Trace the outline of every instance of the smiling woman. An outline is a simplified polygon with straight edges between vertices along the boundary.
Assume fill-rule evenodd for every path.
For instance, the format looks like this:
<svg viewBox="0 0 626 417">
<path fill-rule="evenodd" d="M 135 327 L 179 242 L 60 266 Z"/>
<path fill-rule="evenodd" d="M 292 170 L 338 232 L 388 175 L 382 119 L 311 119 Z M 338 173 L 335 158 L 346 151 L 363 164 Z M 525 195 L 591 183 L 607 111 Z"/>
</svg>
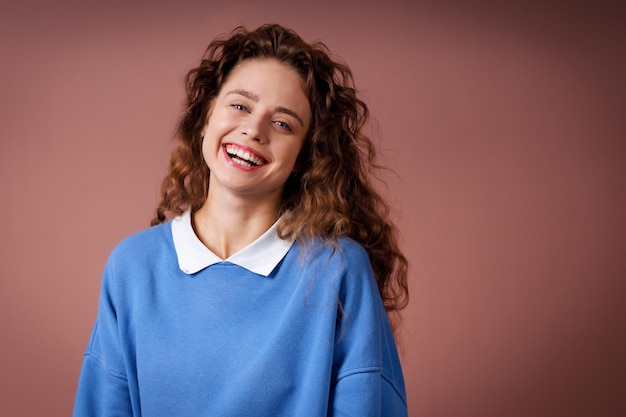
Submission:
<svg viewBox="0 0 626 417">
<path fill-rule="evenodd" d="M 295 70 L 273 58 L 245 60 L 235 66 L 227 78 L 211 107 L 203 135 L 203 155 L 211 174 L 209 178 L 209 195 L 200 211 L 213 211 L 208 205 L 225 198 L 224 193 L 230 194 L 245 206 L 254 200 L 253 210 L 258 210 L 260 205 L 266 207 L 268 212 L 275 211 L 279 206 L 285 182 L 296 170 L 296 161 L 304 142 L 311 119 L 311 111 L 302 80 Z M 207 237 L 214 234 L 210 227 L 206 232 Z M 222 253 L 220 257 L 227 258 L 229 253 Z M 215 251 L 220 249 L 208 247 Z M 197 230 L 202 235 L 204 231 Z"/>
<path fill-rule="evenodd" d="M 407 261 L 397 247 L 394 227 L 387 218 L 387 207 L 371 185 L 368 174 L 375 167 L 373 143 L 360 131 L 367 119 L 367 107 L 356 95 L 349 68 L 331 59 L 325 45 L 308 45 L 294 32 L 277 25 L 265 25 L 252 32 L 239 27 L 228 38 L 213 40 L 199 66 L 189 72 L 187 79 L 188 104 L 178 129 L 178 145 L 172 154 L 169 172 L 162 185 L 163 196 L 153 226 L 122 241 L 114 250 L 105 267 L 97 319 L 86 351 L 75 404 L 74 416 L 396 416 L 407 415 L 405 387 L 389 317 L 407 304 Z"/>
</svg>

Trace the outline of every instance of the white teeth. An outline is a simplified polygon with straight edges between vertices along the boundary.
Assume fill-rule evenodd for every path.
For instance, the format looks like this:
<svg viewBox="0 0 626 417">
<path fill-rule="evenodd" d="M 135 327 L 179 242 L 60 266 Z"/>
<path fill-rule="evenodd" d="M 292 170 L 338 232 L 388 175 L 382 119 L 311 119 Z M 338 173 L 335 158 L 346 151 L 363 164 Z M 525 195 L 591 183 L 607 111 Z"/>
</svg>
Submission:
<svg viewBox="0 0 626 417">
<path fill-rule="evenodd" d="M 226 148 L 227 153 L 233 156 L 236 156 L 241 159 L 232 159 L 242 165 L 250 166 L 253 165 L 261 165 L 265 162 L 249 152 L 235 146 L 231 145 L 227 145 Z"/>
<path fill-rule="evenodd" d="M 241 159 L 233 159 L 234 162 L 240 165 L 247 166 L 253 166 L 252 164 L 248 162 Z"/>
</svg>

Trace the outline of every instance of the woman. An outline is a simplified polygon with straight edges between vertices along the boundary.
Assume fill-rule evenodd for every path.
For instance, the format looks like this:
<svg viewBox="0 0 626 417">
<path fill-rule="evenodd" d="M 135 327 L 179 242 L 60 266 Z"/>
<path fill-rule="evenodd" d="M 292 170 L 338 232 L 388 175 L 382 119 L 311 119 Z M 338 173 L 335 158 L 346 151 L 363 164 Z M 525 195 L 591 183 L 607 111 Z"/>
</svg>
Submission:
<svg viewBox="0 0 626 417">
<path fill-rule="evenodd" d="M 266 25 L 250 32 L 238 27 L 228 38 L 212 41 L 200 65 L 187 75 L 188 102 L 178 130 L 179 141 L 162 187 L 163 197 L 151 228 L 127 238 L 114 249 L 105 268 L 98 316 L 85 356 L 74 412 L 74 416 L 406 416 L 406 399 L 402 373 L 388 316 L 405 306 L 407 300 L 406 261 L 397 246 L 393 227 L 388 220 L 385 205 L 368 180 L 369 170 L 375 167 L 373 144 L 360 132 L 367 118 L 367 106 L 356 97 L 350 69 L 332 60 L 323 44 L 309 45 L 293 32 L 276 25 Z"/>
</svg>

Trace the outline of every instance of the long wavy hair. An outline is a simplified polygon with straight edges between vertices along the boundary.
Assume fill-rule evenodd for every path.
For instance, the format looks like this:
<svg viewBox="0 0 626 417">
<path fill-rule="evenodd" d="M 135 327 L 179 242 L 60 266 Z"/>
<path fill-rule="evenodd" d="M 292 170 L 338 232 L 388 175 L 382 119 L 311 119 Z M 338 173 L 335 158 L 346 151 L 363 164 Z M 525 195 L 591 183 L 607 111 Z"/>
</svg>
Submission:
<svg viewBox="0 0 626 417">
<path fill-rule="evenodd" d="M 185 110 L 177 129 L 178 144 L 171 154 L 168 174 L 162 184 L 162 198 L 151 224 L 156 225 L 189 209 L 198 210 L 206 201 L 210 174 L 202 153 L 202 132 L 207 120 L 208 109 L 231 71 L 237 63 L 247 59 L 272 58 L 290 66 L 300 75 L 312 110 L 311 124 L 299 158 L 300 171 L 289 177 L 285 185 L 279 215 L 289 210 L 290 214 L 280 224 L 279 233 L 283 238 L 289 236 L 306 243 L 320 237 L 334 243 L 338 237 L 349 237 L 361 244 L 367 251 L 377 282 L 379 291 L 388 314 L 404 308 L 408 302 L 407 261 L 398 246 L 395 228 L 389 218 L 389 208 L 374 188 L 370 176 L 373 170 L 383 168 L 376 163 L 376 151 L 373 143 L 362 131 L 368 117 L 368 109 L 365 103 L 357 97 L 352 74 L 347 65 L 334 58 L 323 43 L 307 44 L 294 31 L 273 24 L 262 26 L 251 32 L 239 26 L 228 36 L 215 39 L 208 47 L 198 67 L 189 71 L 186 77 L 187 97 Z"/>
</svg>

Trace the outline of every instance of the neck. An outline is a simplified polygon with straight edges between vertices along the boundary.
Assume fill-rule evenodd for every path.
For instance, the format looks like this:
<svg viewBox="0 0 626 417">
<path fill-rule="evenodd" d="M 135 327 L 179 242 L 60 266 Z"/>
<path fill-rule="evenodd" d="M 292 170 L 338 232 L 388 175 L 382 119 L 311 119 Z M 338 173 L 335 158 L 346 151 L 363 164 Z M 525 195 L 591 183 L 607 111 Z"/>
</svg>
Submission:
<svg viewBox="0 0 626 417">
<path fill-rule="evenodd" d="M 214 253 L 222 259 L 226 259 L 251 243 L 263 234 L 274 224 L 278 217 L 278 202 L 270 201 L 260 201 L 248 198 L 243 198 L 230 194 L 222 195 L 209 187 L 207 199 L 202 207 L 192 216 L 192 222 L 195 232 L 200 240 Z"/>
</svg>

